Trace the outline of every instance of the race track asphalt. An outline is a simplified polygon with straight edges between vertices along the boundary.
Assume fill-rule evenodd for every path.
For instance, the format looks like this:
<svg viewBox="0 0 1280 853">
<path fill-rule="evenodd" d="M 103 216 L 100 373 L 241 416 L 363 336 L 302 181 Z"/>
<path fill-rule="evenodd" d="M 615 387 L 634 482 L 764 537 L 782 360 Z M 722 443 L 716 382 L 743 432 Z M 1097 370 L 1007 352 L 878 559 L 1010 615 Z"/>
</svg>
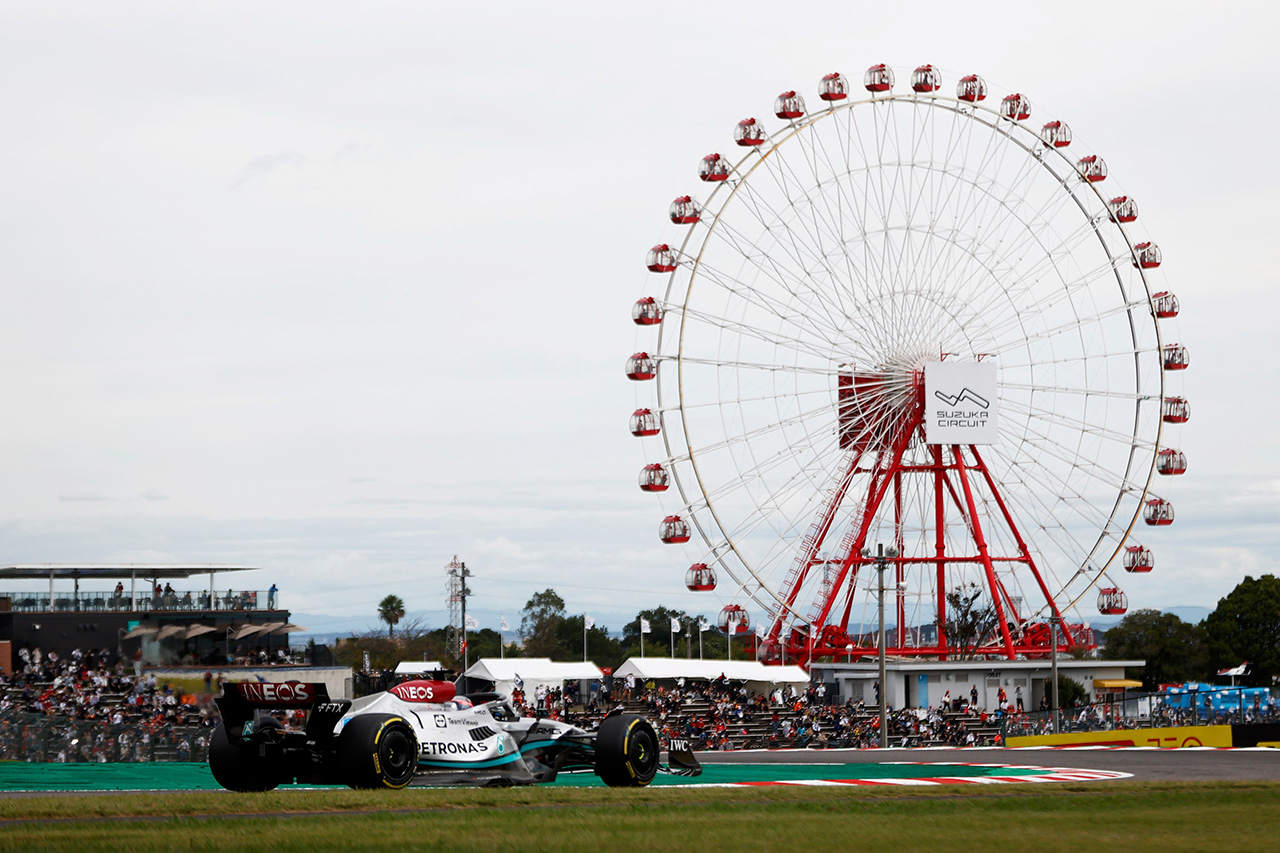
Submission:
<svg viewBox="0 0 1280 853">
<path fill-rule="evenodd" d="M 897 762 L 993 763 L 1018 765 L 1023 764 L 1126 772 L 1138 781 L 1229 781 L 1280 780 L 1280 749 L 1226 749 L 1204 748 L 1170 749 L 1148 748 L 1033 748 L 1019 749 L 974 747 L 961 749 L 938 749 L 792 750 L 729 752 L 699 752 L 698 757 L 702 763 L 828 763 L 851 764 Z"/>
</svg>

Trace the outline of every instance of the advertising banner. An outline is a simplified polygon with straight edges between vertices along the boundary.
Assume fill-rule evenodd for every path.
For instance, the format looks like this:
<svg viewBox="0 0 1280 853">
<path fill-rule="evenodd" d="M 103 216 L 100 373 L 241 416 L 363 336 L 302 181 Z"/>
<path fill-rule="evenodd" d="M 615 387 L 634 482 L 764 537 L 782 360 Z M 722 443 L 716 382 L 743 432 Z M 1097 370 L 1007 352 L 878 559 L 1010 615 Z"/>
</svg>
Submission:
<svg viewBox="0 0 1280 853">
<path fill-rule="evenodd" d="M 925 400 L 924 409 L 926 440 L 927 444 L 966 445 L 990 445 L 998 442 L 996 366 L 995 361 L 975 362 L 930 362 L 925 365 Z"/>
</svg>

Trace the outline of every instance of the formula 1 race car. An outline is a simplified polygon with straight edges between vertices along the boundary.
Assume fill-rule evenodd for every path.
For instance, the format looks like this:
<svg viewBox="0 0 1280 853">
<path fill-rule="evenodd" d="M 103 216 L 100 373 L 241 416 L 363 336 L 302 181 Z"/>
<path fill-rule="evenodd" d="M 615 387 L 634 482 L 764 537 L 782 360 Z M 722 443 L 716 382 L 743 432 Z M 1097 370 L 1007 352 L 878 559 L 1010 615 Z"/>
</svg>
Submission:
<svg viewBox="0 0 1280 853">
<path fill-rule="evenodd" d="M 357 700 L 330 699 L 323 683 L 228 683 L 216 701 L 223 719 L 210 740 L 209 765 L 218 784 L 233 791 L 267 791 L 286 783 L 344 784 L 354 788 L 401 788 L 411 785 L 511 786 L 552 782 L 560 772 L 593 770 L 609 787 L 647 786 L 659 771 L 688 776 L 700 775 L 702 769 L 686 741 L 671 742 L 668 765 L 661 765 L 656 731 L 645 718 L 616 710 L 606 715 L 595 732 L 550 719 L 521 717 L 502 694 L 490 693 L 457 696 L 451 682 L 411 681 Z M 293 710 L 308 710 L 303 729 L 290 729 L 273 714 Z"/>
</svg>

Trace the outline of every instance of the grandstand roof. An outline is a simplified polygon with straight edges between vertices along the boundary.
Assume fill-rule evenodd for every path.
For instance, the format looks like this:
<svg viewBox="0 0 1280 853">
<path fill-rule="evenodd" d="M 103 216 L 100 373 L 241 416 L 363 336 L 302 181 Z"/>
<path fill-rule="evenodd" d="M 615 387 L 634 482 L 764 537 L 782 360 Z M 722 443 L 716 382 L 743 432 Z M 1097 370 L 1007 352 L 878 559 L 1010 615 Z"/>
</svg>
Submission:
<svg viewBox="0 0 1280 853">
<path fill-rule="evenodd" d="M 164 578 L 185 578 L 195 575 L 218 574 L 228 572 L 255 570 L 260 567 L 232 565 L 194 564 L 24 564 L 0 567 L 0 579 L 28 579 L 45 580 L 61 578 L 101 578 L 124 579 L 134 577 L 159 579 Z"/>
</svg>

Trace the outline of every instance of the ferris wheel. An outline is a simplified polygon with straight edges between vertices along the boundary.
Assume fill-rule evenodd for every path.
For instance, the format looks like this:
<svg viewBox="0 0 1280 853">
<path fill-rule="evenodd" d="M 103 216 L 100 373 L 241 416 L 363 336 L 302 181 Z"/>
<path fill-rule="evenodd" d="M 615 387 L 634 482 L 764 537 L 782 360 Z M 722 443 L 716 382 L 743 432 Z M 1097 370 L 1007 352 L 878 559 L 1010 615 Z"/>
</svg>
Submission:
<svg viewBox="0 0 1280 853">
<path fill-rule="evenodd" d="M 948 654 L 948 593 L 973 591 L 996 613 L 995 627 L 966 651 L 1007 657 L 1043 655 L 1049 645 L 1049 620 L 1063 620 L 1064 645 L 1093 645 L 1076 607 L 1095 598 L 1101 613 L 1122 614 L 1128 605 L 1116 577 L 1152 570 L 1155 556 L 1134 535 L 1173 523 L 1173 505 L 1151 491 L 1159 477 L 1185 473 L 1186 457 L 1169 439 L 1191 410 L 1172 383 L 1189 364 L 1188 351 L 1171 335 L 1178 299 L 1158 282 L 1161 250 L 1138 232 L 1136 201 L 1116 192 L 1103 158 L 1080 149 L 1065 121 L 1031 121 L 1032 103 L 1022 94 L 995 97 L 977 74 L 961 78 L 950 96 L 933 66 L 915 68 L 906 91 L 894 92 L 894 70 L 879 64 L 866 71 L 861 92 L 836 72 L 820 79 L 815 109 L 795 90 L 777 96 L 769 122 L 747 117 L 733 128 L 735 157 L 713 152 L 698 163 L 699 189 L 670 203 L 668 238 L 647 252 L 653 287 L 631 310 L 641 343 L 625 365 L 640 397 L 629 430 L 647 443 L 638 485 L 666 503 L 657 535 L 688 552 L 687 586 L 721 597 L 745 625 L 755 609 L 760 658 L 802 662 L 816 656 L 873 654 L 880 577 L 873 548 L 888 556 L 889 654 L 929 656 Z"/>
</svg>

